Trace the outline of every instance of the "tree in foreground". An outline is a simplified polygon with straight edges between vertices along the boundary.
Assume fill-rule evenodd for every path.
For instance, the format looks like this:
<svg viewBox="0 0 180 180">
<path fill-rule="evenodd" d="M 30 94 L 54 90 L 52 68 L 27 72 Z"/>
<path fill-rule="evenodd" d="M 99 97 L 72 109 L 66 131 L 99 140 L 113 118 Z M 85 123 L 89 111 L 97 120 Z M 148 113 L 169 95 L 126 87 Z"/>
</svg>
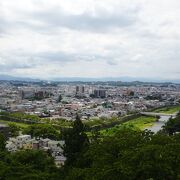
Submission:
<svg viewBox="0 0 180 180">
<path fill-rule="evenodd" d="M 65 144 L 64 149 L 64 154 L 67 159 L 66 161 L 66 165 L 70 166 L 75 164 L 78 158 L 82 152 L 83 151 L 88 147 L 89 141 L 87 136 L 85 132 L 85 126 L 82 122 L 79 116 L 77 114 L 76 119 L 73 124 L 73 128 L 69 129 L 65 132 L 64 133 Z"/>
<path fill-rule="evenodd" d="M 0 151 L 4 151 L 5 150 L 6 142 L 4 135 L 0 133 Z"/>
<path fill-rule="evenodd" d="M 99 141 L 95 141 L 90 144 L 89 149 L 80 157 L 85 161 L 89 160 L 89 164 L 87 164 L 83 167 L 72 167 L 69 172 L 66 179 L 70 180 L 89 179 L 93 179 L 102 180 L 106 179 L 111 180 L 117 180 L 121 179 L 126 180 L 142 180 L 146 179 L 159 180 L 165 179 L 169 180 L 180 179 L 180 145 L 179 134 L 172 136 L 161 134 L 155 134 L 155 135 L 148 131 L 141 132 L 135 131 L 128 129 L 122 129 L 113 136 L 106 136 L 102 137 Z"/>
<path fill-rule="evenodd" d="M 180 132 L 180 113 L 178 113 L 176 117 L 177 118 L 170 118 L 168 122 L 167 122 L 163 128 L 164 131 L 170 135 L 172 135 L 177 132 Z"/>
<path fill-rule="evenodd" d="M 54 161 L 52 157 L 48 156 L 46 152 L 33 150 L 24 150 L 13 153 L 4 152 L 3 155 L 0 151 L 0 179 L 15 180 L 32 180 L 30 179 L 39 180 L 51 180 L 60 179 L 59 176 L 58 170 L 55 165 Z"/>
</svg>

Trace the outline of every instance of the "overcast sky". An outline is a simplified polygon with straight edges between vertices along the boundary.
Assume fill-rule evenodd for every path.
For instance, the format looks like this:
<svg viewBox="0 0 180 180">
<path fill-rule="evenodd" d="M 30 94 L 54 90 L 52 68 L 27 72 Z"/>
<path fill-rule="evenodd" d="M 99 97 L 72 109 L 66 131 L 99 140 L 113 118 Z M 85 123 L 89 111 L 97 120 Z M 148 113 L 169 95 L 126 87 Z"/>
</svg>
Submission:
<svg viewBox="0 0 180 180">
<path fill-rule="evenodd" d="M 119 77 L 123 76 L 138 77 L 144 77 L 166 79 L 180 79 L 180 0 L 0 0 L 0 74 L 7 74 L 16 76 L 42 78 L 47 79 L 58 77 Z"/>
</svg>

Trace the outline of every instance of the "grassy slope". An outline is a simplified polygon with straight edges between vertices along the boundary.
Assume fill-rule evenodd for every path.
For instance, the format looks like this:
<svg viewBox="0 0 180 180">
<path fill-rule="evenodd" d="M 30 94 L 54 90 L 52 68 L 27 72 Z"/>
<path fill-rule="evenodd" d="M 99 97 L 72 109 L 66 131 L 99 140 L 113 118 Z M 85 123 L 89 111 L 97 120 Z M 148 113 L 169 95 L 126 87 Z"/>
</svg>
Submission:
<svg viewBox="0 0 180 180">
<path fill-rule="evenodd" d="M 106 135 L 112 135 L 116 132 L 121 128 L 125 127 L 132 128 L 138 130 L 143 130 L 148 127 L 152 126 L 153 124 L 157 119 L 155 117 L 141 116 L 141 117 L 134 119 L 131 120 L 127 122 L 122 124 L 106 130 L 102 130 L 101 133 L 101 134 Z"/>
<path fill-rule="evenodd" d="M 172 114 L 177 112 L 180 111 L 180 106 L 177 106 L 173 107 L 168 107 L 162 108 L 155 110 L 155 112 L 168 114 Z"/>
</svg>

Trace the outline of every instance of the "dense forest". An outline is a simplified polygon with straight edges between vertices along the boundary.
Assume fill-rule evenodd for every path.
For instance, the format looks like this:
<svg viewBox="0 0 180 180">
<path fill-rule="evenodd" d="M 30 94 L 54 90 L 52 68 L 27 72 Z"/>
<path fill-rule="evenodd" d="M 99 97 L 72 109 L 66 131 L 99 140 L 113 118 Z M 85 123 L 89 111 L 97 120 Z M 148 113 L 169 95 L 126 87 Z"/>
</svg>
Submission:
<svg viewBox="0 0 180 180">
<path fill-rule="evenodd" d="M 78 116 L 72 127 L 63 132 L 63 137 L 65 140 L 64 155 L 68 158 L 64 166 L 60 168 L 56 167 L 52 158 L 46 152 L 32 150 L 20 151 L 13 153 L 7 152 L 5 148 L 5 140 L 2 134 L 0 137 L 0 179 L 7 180 L 21 179 L 28 180 L 34 179 L 35 180 L 54 180 L 58 179 L 77 180 L 86 180 L 90 179 L 99 180 L 120 180 L 142 180 L 146 179 L 157 180 L 173 180 L 180 179 L 180 114 L 175 119 L 171 119 L 167 122 L 162 130 L 156 134 L 149 131 L 139 131 L 123 126 L 117 130 L 118 131 L 111 136 L 104 136 L 97 131 L 92 132 L 92 135 L 88 137 L 85 131 L 85 127 Z"/>
</svg>

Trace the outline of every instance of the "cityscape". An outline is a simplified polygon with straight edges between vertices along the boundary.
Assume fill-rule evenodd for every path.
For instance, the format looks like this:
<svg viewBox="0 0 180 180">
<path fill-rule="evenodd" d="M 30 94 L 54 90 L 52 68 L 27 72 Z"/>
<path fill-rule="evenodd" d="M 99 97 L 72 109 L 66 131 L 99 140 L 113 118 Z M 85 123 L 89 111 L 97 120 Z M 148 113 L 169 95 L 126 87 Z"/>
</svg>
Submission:
<svg viewBox="0 0 180 180">
<path fill-rule="evenodd" d="M 70 82 L 35 82 L 37 83 L 30 82 L 2 81 L 0 87 L 0 107 L 11 112 L 20 112 L 32 115 L 36 115 L 42 118 L 48 117 L 53 120 L 58 119 L 74 120 L 78 112 L 81 116 L 83 121 L 85 120 L 104 117 L 109 118 L 127 115 L 126 114 L 144 111 L 149 111 L 149 109 L 153 109 L 161 107 L 178 105 L 180 102 L 180 85 L 171 83 L 148 83 L 134 82 L 130 83 L 116 82 Z"/>
<path fill-rule="evenodd" d="M 0 180 L 180 180 L 180 47 L 180 0 L 174 0 L 83 0 L 0 0 Z"/>
</svg>

